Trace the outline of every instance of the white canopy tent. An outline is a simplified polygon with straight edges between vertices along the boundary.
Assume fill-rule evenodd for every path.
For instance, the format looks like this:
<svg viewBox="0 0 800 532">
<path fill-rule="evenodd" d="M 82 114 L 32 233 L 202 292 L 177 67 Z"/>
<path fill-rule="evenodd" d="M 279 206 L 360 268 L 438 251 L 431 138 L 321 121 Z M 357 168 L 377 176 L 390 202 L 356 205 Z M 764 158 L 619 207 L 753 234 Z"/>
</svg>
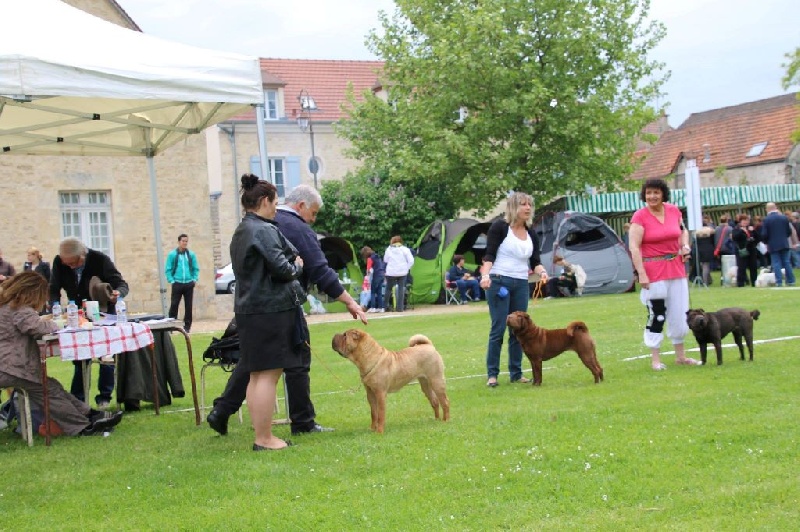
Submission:
<svg viewBox="0 0 800 532">
<path fill-rule="evenodd" d="M 154 157 L 188 135 L 199 133 L 211 125 L 256 107 L 263 176 L 267 176 L 264 130 L 263 88 L 258 58 L 206 50 L 170 42 L 111 24 L 57 0 L 26 0 L 22 2 L 4 2 L 0 19 L 0 155 L 77 155 L 146 156 L 149 171 L 162 306 L 166 314 L 165 285 Z"/>
</svg>

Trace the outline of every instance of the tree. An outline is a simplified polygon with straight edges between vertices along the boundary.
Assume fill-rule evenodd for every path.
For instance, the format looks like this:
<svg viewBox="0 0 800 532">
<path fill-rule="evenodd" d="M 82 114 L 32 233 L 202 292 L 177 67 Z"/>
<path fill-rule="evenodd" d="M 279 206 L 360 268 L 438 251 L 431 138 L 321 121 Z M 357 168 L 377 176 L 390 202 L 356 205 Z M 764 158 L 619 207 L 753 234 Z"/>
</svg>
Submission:
<svg viewBox="0 0 800 532">
<path fill-rule="evenodd" d="M 416 181 L 405 183 L 387 180 L 385 173 L 362 169 L 354 174 L 349 174 L 341 181 L 326 181 L 321 191 L 324 207 L 319 213 L 315 226 L 316 230 L 345 238 L 351 241 L 357 250 L 366 244 L 380 253 L 388 246 L 391 235 L 401 235 L 408 245 L 412 245 L 425 227 L 437 218 L 452 218 L 457 210 L 443 189 L 441 183 Z"/>
<path fill-rule="evenodd" d="M 786 54 L 787 61 L 789 62 L 782 65 L 786 68 L 786 74 L 782 81 L 784 90 L 788 90 L 792 85 L 800 85 L 800 47 L 797 47 L 794 52 Z M 800 118 L 798 118 L 798 127 L 792 134 L 792 141 L 796 143 L 800 143 Z M 800 99 L 800 94 L 798 94 L 798 99 Z"/>
<path fill-rule="evenodd" d="M 665 33 L 662 24 L 647 21 L 650 0 L 448 0 L 397 0 L 393 17 L 381 12 L 382 35 L 374 31 L 367 40 L 372 51 L 386 62 L 380 83 L 388 94 L 388 103 L 369 93 L 359 102 L 352 93 L 347 110 L 349 115 L 337 130 L 352 143 L 351 155 L 362 160 L 367 167 L 385 169 L 388 179 L 409 182 L 441 182 L 460 209 L 476 209 L 482 215 L 514 188 L 547 198 L 584 190 L 587 184 L 609 190 L 635 170 L 635 140 L 644 126 L 656 118 L 656 112 L 646 104 L 657 96 L 666 76 L 658 74 L 662 65 L 646 58 Z"/>
</svg>

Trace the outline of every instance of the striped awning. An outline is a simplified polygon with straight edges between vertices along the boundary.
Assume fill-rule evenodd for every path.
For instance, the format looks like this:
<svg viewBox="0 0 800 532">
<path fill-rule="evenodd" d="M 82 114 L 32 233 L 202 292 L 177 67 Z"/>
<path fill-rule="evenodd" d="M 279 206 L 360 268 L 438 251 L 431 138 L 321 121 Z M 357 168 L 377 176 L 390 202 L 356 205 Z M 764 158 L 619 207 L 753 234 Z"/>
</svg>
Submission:
<svg viewBox="0 0 800 532">
<path fill-rule="evenodd" d="M 730 206 L 764 203 L 771 201 L 777 203 L 795 203 L 800 202 L 800 184 L 781 184 L 775 185 L 713 187 L 701 189 L 701 201 L 703 207 Z M 633 212 L 644 205 L 639 198 L 639 191 L 604 194 L 599 194 L 591 196 L 567 196 L 558 201 L 563 201 L 565 210 L 570 210 L 593 214 Z M 685 196 L 685 188 L 671 191 L 671 203 L 682 208 L 686 207 Z"/>
</svg>

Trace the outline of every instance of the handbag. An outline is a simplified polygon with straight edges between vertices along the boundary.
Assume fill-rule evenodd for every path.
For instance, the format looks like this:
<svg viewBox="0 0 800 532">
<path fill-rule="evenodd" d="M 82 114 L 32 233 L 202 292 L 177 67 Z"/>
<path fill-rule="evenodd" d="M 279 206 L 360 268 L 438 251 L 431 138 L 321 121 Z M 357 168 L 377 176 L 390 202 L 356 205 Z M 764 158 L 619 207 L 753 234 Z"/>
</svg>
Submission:
<svg viewBox="0 0 800 532">
<path fill-rule="evenodd" d="M 756 247 L 759 252 L 763 255 L 767 255 L 768 254 L 768 250 L 767 245 L 763 242 L 759 242 Z"/>
<path fill-rule="evenodd" d="M 742 258 L 747 258 L 750 254 L 749 250 L 745 247 L 737 249 L 738 256 Z"/>
</svg>

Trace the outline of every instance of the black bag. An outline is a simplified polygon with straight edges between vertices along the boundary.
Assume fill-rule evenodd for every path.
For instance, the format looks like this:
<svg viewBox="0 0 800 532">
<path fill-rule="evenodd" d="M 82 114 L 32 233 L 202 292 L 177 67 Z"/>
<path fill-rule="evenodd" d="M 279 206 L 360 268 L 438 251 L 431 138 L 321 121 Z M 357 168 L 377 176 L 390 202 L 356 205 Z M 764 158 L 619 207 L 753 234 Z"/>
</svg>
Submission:
<svg viewBox="0 0 800 532">
<path fill-rule="evenodd" d="M 213 363 L 220 364 L 225 371 L 233 371 L 234 367 L 238 362 L 240 358 L 240 349 L 238 332 L 234 318 L 232 319 L 221 338 L 212 338 L 212 341 L 203 354 L 203 360 L 208 363 Z"/>
</svg>

